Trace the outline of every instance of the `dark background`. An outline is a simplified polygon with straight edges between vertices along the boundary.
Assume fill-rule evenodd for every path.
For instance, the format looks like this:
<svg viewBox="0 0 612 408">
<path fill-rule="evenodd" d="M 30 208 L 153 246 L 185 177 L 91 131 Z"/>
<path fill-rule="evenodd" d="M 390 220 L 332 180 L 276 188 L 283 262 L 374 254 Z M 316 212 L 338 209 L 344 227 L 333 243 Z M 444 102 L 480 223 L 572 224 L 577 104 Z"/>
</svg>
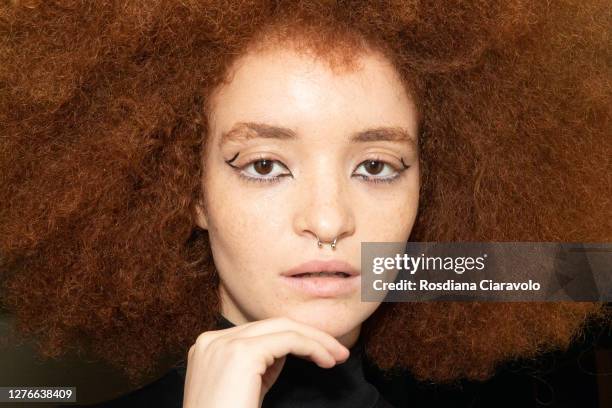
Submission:
<svg viewBox="0 0 612 408">
<path fill-rule="evenodd" d="M 462 381 L 456 384 L 443 386 L 416 382 L 408 372 L 399 377 L 386 381 L 376 369 L 370 366 L 367 373 L 388 401 L 399 407 L 426 407 L 430 406 L 482 408 L 486 407 L 539 408 L 612 408 L 612 327 L 605 328 L 600 326 L 587 328 L 584 337 L 578 338 L 567 352 L 550 352 L 531 360 L 524 359 L 500 366 L 495 376 L 484 382 Z"/>
</svg>

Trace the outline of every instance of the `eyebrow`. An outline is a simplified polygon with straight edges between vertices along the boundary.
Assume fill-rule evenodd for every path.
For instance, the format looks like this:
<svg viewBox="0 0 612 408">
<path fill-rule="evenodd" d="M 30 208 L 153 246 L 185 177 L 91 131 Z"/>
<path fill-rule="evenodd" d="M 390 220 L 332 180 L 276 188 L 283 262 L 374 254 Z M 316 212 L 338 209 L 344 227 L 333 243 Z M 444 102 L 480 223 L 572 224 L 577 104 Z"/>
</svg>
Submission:
<svg viewBox="0 0 612 408">
<path fill-rule="evenodd" d="M 249 140 L 255 138 L 264 138 L 286 140 L 292 140 L 298 138 L 297 134 L 291 129 L 284 127 L 274 126 L 263 123 L 253 122 L 238 122 L 229 130 L 222 133 L 220 145 L 232 139 L 236 139 Z M 417 142 L 407 129 L 400 127 L 388 127 L 380 126 L 356 132 L 351 135 L 350 142 L 359 143 L 377 141 L 407 142 L 416 148 Z"/>
</svg>

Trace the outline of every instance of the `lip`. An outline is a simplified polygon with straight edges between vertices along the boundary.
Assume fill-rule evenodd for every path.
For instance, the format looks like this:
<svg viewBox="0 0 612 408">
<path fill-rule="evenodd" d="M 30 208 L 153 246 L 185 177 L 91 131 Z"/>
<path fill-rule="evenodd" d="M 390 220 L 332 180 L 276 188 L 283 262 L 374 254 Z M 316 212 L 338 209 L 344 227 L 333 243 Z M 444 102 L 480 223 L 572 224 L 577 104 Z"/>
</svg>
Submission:
<svg viewBox="0 0 612 408">
<path fill-rule="evenodd" d="M 294 290 L 316 297 L 335 297 L 349 294 L 354 292 L 359 288 L 361 280 L 360 271 L 354 268 L 349 264 L 343 261 L 328 261 L 313 260 L 304 263 L 283 273 L 281 279 L 290 287 Z M 294 275 L 296 275 L 310 272 L 343 272 L 351 275 L 347 277 L 299 277 Z"/>
<path fill-rule="evenodd" d="M 312 260 L 301 264 L 282 273 L 283 276 L 290 277 L 299 274 L 311 272 L 344 272 L 352 277 L 360 275 L 360 271 L 358 269 L 354 268 L 348 263 L 344 261 L 336 260 L 325 261 L 321 260 Z M 347 277 L 342 279 L 348 279 Z"/>
</svg>

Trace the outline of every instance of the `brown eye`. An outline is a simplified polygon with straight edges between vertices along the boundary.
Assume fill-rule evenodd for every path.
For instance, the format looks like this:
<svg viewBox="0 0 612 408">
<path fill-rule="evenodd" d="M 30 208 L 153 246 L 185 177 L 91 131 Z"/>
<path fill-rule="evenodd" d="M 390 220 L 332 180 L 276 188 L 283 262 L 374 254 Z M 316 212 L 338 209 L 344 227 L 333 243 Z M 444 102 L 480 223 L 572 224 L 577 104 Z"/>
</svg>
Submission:
<svg viewBox="0 0 612 408">
<path fill-rule="evenodd" d="M 273 167 L 273 162 L 269 160 L 259 160 L 255 162 L 254 163 L 254 168 L 257 173 L 263 175 L 270 173 Z"/>
<path fill-rule="evenodd" d="M 399 176 L 400 172 L 396 168 L 386 161 L 379 159 L 369 159 L 360 163 L 353 175 L 357 176 L 366 181 L 370 182 L 393 181 Z"/>
<path fill-rule="evenodd" d="M 384 167 L 384 163 L 380 161 L 371 160 L 364 163 L 366 169 L 368 173 L 374 175 L 378 174 L 382 171 Z"/>
</svg>

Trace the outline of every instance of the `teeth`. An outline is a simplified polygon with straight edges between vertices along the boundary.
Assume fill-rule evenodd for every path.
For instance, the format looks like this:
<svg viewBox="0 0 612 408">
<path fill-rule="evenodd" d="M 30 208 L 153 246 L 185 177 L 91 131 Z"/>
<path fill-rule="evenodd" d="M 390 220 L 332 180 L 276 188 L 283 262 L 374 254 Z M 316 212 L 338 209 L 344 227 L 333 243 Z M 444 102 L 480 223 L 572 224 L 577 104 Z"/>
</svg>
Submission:
<svg viewBox="0 0 612 408">
<path fill-rule="evenodd" d="M 335 276 L 344 277 L 348 277 L 349 275 L 345 273 L 341 272 L 319 272 L 317 273 L 306 273 L 298 275 L 296 276 L 303 277 L 319 276 L 324 277 L 322 276 L 331 277 Z"/>
</svg>

